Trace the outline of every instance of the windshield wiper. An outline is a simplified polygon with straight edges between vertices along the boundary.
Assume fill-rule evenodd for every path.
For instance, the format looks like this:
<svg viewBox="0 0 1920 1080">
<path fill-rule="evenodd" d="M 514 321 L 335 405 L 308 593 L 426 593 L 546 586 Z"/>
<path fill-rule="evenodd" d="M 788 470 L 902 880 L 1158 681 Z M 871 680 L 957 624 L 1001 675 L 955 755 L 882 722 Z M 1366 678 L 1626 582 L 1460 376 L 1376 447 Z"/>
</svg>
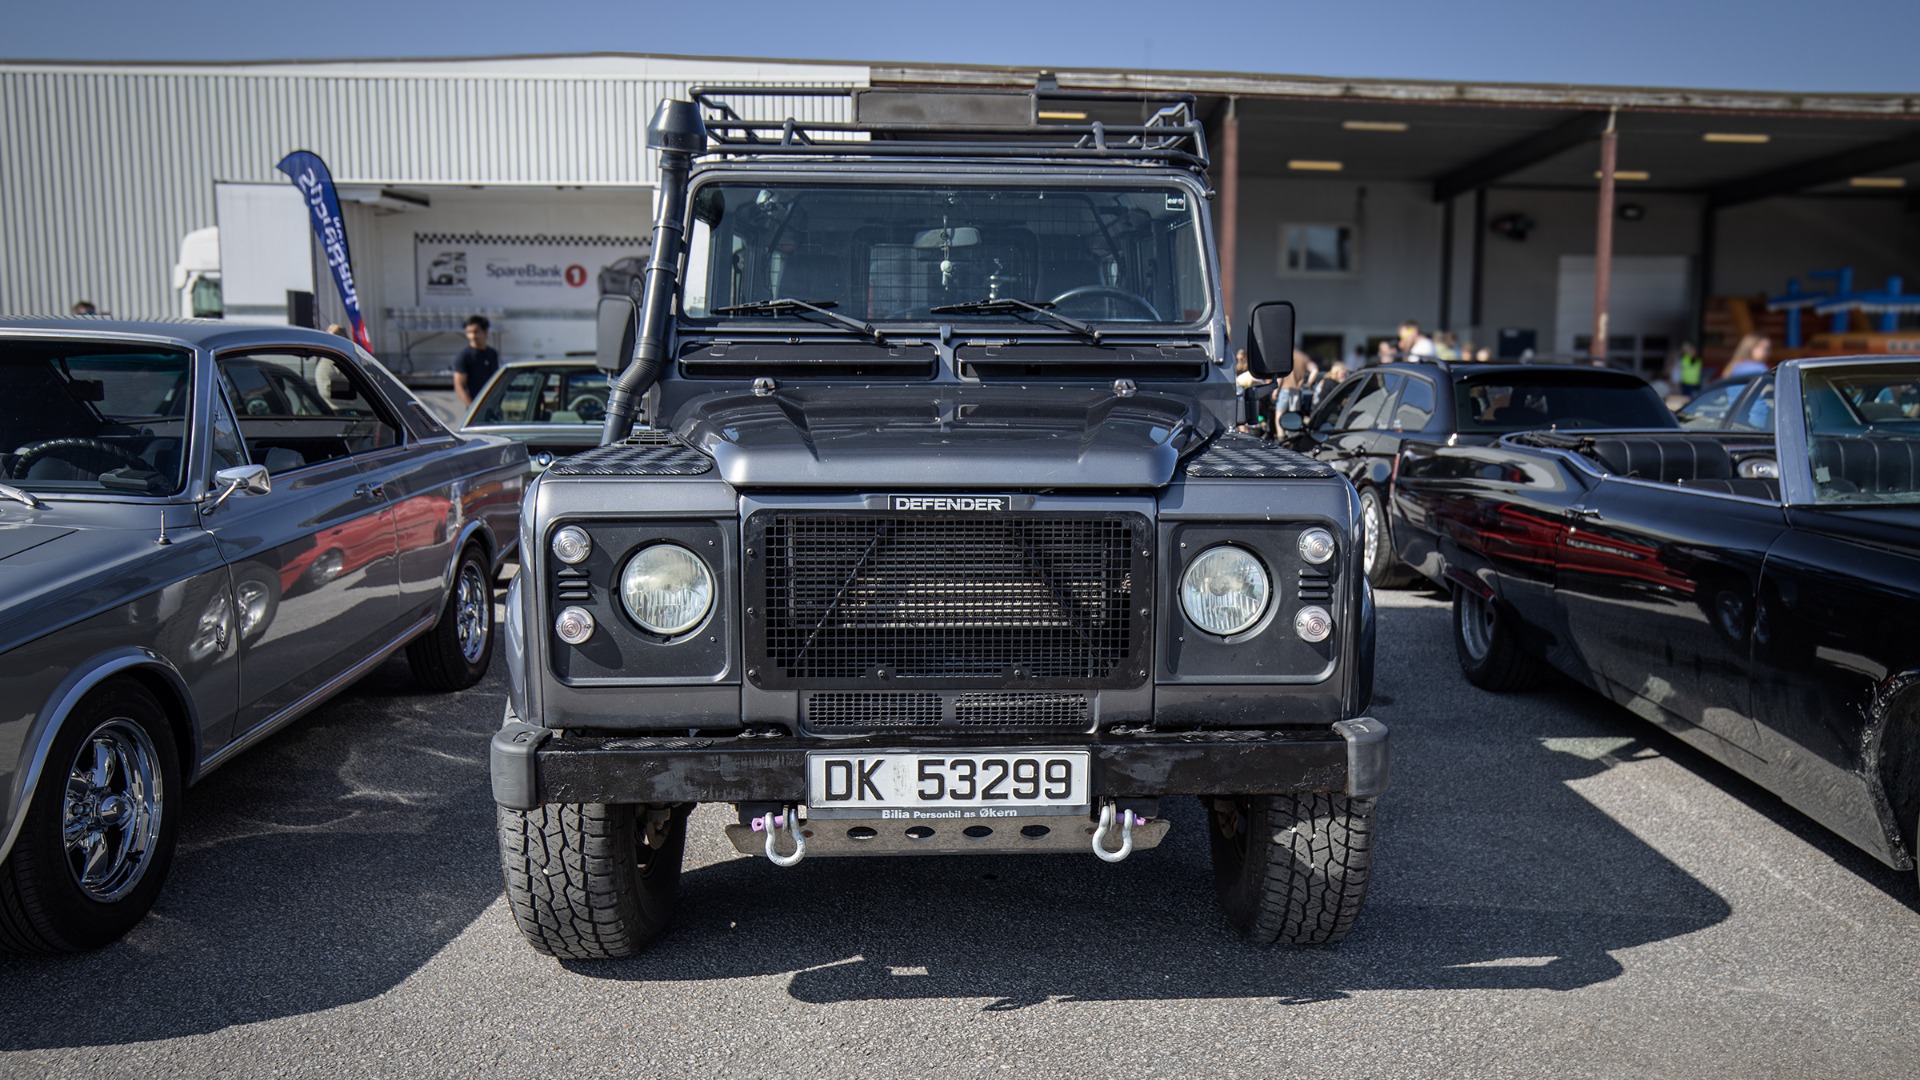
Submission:
<svg viewBox="0 0 1920 1080">
<path fill-rule="evenodd" d="M 1015 298 L 995 298 L 933 307 L 929 309 L 930 314 L 1013 314 L 1030 313 L 1043 316 L 1070 330 L 1087 337 L 1096 345 L 1101 343 L 1102 333 L 1087 323 L 1052 311 L 1052 303 L 1037 303 Z"/>
<path fill-rule="evenodd" d="M 872 324 L 829 310 L 837 305 L 837 301 L 825 300 L 808 302 L 792 298 L 777 298 L 771 300 L 732 305 L 711 309 L 711 314 L 748 316 L 755 315 L 792 315 L 802 317 L 816 315 L 868 337 L 877 345 L 887 344 L 884 334 Z"/>
<path fill-rule="evenodd" d="M 0 496 L 13 499 L 23 503 L 31 508 L 39 509 L 44 507 L 44 503 L 26 491 L 0 482 Z"/>
</svg>

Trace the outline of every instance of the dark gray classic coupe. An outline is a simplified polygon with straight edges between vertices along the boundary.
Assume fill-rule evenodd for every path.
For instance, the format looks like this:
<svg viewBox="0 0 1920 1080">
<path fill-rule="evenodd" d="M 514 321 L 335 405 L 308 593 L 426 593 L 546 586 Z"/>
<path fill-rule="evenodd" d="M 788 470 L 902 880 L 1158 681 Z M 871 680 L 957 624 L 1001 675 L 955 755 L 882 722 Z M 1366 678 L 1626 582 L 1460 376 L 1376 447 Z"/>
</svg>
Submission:
<svg viewBox="0 0 1920 1080">
<path fill-rule="evenodd" d="M 181 790 L 403 648 L 418 679 L 436 689 L 463 689 L 485 675 L 491 653 L 493 580 L 517 541 L 517 507 L 530 467 L 519 445 L 451 433 L 375 360 L 340 337 L 284 327 L 69 319 L 0 321 L 0 948 L 18 952 L 70 951 L 103 945 L 132 928 L 156 900 L 179 830 Z"/>
</svg>

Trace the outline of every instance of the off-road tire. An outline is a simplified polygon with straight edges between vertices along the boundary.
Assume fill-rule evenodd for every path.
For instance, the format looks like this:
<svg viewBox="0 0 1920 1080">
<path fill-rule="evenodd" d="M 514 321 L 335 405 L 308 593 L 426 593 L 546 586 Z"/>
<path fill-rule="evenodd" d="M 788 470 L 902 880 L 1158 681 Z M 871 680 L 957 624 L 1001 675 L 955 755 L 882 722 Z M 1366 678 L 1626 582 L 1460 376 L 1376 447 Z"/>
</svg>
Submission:
<svg viewBox="0 0 1920 1080">
<path fill-rule="evenodd" d="M 178 833 L 182 784 L 176 741 L 161 704 L 148 690 L 131 680 L 112 680 L 93 691 L 63 720 L 27 809 L 20 833 L 5 863 L 0 863 L 0 951 L 27 954 L 51 954 L 83 951 L 103 947 L 128 933 L 150 911 L 168 875 Z M 104 901 L 84 890 L 71 871 L 62 822 L 67 809 L 68 779 L 76 755 L 90 736 L 107 724 L 128 725 L 120 729 L 130 735 L 134 727 L 143 733 L 153 779 L 152 792 L 158 825 L 137 873 L 126 880 L 124 894 Z"/>
<path fill-rule="evenodd" d="M 1349 932 L 1363 904 L 1371 875 L 1374 798 L 1357 799 L 1330 793 L 1203 798 L 1208 813 L 1212 866 L 1220 905 L 1230 925 L 1255 944 L 1319 945 L 1337 943 Z"/>
<path fill-rule="evenodd" d="M 1368 550 L 1364 553 L 1367 578 L 1377 588 L 1391 588 L 1409 583 L 1415 576 L 1410 568 L 1401 563 L 1394 551 L 1390 520 L 1386 505 L 1375 488 L 1365 487 L 1359 492 L 1362 526 L 1362 542 Z"/>
<path fill-rule="evenodd" d="M 1546 665 L 1517 641 L 1516 623 L 1511 611 L 1497 600 L 1465 588 L 1456 588 L 1454 592 L 1451 621 L 1457 656 L 1462 672 L 1471 684 L 1482 689 L 1499 692 L 1525 689 L 1538 684 L 1546 672 Z"/>
<path fill-rule="evenodd" d="M 477 684 L 488 672 L 493 650 L 493 575 L 478 546 L 469 544 L 463 551 L 449 589 L 447 598 L 437 623 L 406 646 L 406 657 L 415 679 L 427 688 L 448 692 L 462 690 Z M 477 594 L 479 607 L 468 611 L 463 624 L 463 608 L 473 603 Z M 476 617 L 483 622 L 476 644 L 474 638 Z"/>
<path fill-rule="evenodd" d="M 653 847 L 642 844 L 649 807 L 619 804 L 552 804 L 529 811 L 498 809 L 499 843 L 510 909 L 525 938 L 537 951 L 565 960 L 607 959 L 630 956 L 663 932 L 677 906 L 689 806 L 673 807 Z"/>
</svg>

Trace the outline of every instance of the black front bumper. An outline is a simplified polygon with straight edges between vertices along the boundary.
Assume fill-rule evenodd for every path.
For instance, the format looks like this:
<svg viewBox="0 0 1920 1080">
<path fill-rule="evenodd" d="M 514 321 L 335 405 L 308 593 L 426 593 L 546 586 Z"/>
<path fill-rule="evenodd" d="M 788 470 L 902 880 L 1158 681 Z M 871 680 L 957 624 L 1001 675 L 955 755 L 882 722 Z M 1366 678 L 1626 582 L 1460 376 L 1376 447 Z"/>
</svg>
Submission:
<svg viewBox="0 0 1920 1080">
<path fill-rule="evenodd" d="M 492 741 L 490 760 L 494 798 L 502 807 L 524 810 L 551 803 L 775 802 L 799 805 L 807 802 L 807 751 L 953 750 L 1035 748 L 1086 749 L 1092 754 L 1092 793 L 1095 799 L 1176 795 L 1241 795 L 1323 791 L 1365 797 L 1381 795 L 1388 783 L 1388 734 L 1384 723 L 1365 717 L 1338 722 L 1328 728 L 1119 734 L 1103 732 L 1087 740 L 1012 743 L 1008 738 L 886 735 L 829 740 L 755 736 L 709 737 L 556 736 L 551 730 L 524 724 L 511 715 Z"/>
</svg>

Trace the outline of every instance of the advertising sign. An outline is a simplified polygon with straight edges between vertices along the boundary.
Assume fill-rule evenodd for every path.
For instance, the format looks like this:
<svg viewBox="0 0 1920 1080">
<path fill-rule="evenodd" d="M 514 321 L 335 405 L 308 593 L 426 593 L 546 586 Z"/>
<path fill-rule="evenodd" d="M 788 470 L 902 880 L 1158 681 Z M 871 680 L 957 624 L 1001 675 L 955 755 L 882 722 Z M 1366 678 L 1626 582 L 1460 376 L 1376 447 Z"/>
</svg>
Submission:
<svg viewBox="0 0 1920 1080">
<path fill-rule="evenodd" d="M 416 285 L 418 306 L 459 309 L 536 311 L 548 315 L 593 317 L 602 293 L 627 294 L 642 282 L 650 241 L 641 237 L 460 235 L 417 233 L 416 239 Z"/>
<path fill-rule="evenodd" d="M 284 157 L 275 167 L 292 179 L 306 201 L 313 227 L 333 276 L 348 316 L 353 340 L 370 351 L 372 347 L 362 314 L 352 269 L 345 226 L 330 172 L 322 159 L 309 151 L 297 151 Z"/>
</svg>

